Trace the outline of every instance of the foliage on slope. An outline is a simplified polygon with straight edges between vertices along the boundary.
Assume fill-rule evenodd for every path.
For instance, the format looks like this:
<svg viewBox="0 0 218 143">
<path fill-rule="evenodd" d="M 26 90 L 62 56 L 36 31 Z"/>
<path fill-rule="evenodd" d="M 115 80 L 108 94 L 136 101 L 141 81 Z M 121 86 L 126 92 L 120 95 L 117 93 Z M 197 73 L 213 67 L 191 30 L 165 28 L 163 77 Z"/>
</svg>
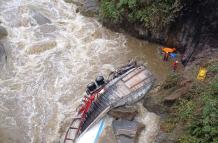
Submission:
<svg viewBox="0 0 218 143">
<path fill-rule="evenodd" d="M 146 29 L 158 31 L 163 29 L 168 24 L 176 19 L 182 8 L 182 4 L 181 4 L 180 0 L 101 0 L 100 11 L 100 17 L 105 21 L 110 22 L 115 24 L 126 23 L 126 21 L 130 23 L 135 23 L 142 24 Z"/>
<path fill-rule="evenodd" d="M 208 72 L 207 80 L 203 82 L 195 81 L 194 82 L 191 87 L 187 92 L 186 95 L 182 96 L 170 109 L 170 114 L 169 119 L 165 122 L 163 126 L 168 129 L 167 132 L 172 132 L 173 130 L 178 124 L 183 126 L 184 130 L 184 134 L 179 138 L 178 143 L 218 143 L 218 86 L 218 76 L 217 78 L 218 70 L 218 62 L 217 61 L 209 63 L 207 66 Z M 173 78 L 174 83 L 175 78 Z"/>
</svg>

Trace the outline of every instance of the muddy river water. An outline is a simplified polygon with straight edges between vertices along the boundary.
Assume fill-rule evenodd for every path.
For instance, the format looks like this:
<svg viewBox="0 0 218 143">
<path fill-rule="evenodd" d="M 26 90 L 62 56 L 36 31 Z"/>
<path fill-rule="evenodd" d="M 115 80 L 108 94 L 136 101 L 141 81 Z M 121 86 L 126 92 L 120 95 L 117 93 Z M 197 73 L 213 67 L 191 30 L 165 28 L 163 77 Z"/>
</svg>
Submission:
<svg viewBox="0 0 218 143">
<path fill-rule="evenodd" d="M 1 24 L 8 29 L 8 38 L 1 41 L 6 48 L 7 60 L 1 68 L 0 73 L 0 143 L 47 143 L 60 142 L 60 138 L 64 133 L 76 106 L 78 105 L 84 93 L 86 85 L 98 75 L 105 75 L 115 68 L 126 63 L 131 59 L 135 59 L 140 61 L 147 65 L 158 79 L 163 79 L 168 71 L 165 65 L 161 64 L 160 56 L 157 49 L 160 45 L 153 44 L 138 40 L 126 35 L 112 32 L 103 27 L 99 22 L 93 18 L 87 18 L 76 12 L 76 6 L 68 4 L 61 0 L 0 0 L 0 18 Z M 145 138 L 151 136 L 151 134 L 144 134 Z M 150 118 L 147 116 L 148 123 Z"/>
</svg>

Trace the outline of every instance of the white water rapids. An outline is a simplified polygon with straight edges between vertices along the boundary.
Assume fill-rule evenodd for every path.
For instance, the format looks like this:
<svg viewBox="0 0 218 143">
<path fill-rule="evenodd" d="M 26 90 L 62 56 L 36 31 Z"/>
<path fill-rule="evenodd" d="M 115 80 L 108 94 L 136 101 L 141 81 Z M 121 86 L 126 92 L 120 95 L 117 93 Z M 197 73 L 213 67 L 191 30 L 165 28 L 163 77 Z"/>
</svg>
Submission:
<svg viewBox="0 0 218 143">
<path fill-rule="evenodd" d="M 7 60 L 0 72 L 0 143 L 47 143 L 60 142 L 60 137 L 64 134 L 76 107 L 78 105 L 85 90 L 86 85 L 98 75 L 105 75 L 114 68 L 126 63 L 131 59 L 139 59 L 145 62 L 149 59 L 148 63 L 153 71 L 157 71 L 157 75 L 162 72 L 164 68 L 159 65 L 157 55 L 154 49 L 157 45 L 149 44 L 129 37 L 122 34 L 114 33 L 106 29 L 98 22 L 94 19 L 85 17 L 76 12 L 76 6 L 68 4 L 61 0 L 0 0 L 0 20 L 3 26 L 7 28 L 9 35 L 2 43 L 6 46 Z M 147 122 L 156 127 L 154 120 L 154 114 L 145 118 Z M 145 135 L 145 139 L 152 137 L 155 131 L 147 131 Z"/>
</svg>

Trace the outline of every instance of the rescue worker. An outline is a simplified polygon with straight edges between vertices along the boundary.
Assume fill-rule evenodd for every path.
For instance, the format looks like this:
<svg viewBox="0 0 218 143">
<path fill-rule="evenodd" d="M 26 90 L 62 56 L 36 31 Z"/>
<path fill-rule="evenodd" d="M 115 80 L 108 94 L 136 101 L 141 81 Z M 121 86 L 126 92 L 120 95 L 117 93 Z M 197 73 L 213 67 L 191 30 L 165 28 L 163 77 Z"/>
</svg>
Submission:
<svg viewBox="0 0 218 143">
<path fill-rule="evenodd" d="M 163 61 L 168 61 L 169 56 L 169 52 L 164 52 L 164 56 Z"/>
<path fill-rule="evenodd" d="M 178 65 L 179 61 L 178 63 L 177 59 L 176 61 L 174 61 L 172 66 L 173 68 L 174 73 L 177 69 L 178 67 Z"/>
</svg>

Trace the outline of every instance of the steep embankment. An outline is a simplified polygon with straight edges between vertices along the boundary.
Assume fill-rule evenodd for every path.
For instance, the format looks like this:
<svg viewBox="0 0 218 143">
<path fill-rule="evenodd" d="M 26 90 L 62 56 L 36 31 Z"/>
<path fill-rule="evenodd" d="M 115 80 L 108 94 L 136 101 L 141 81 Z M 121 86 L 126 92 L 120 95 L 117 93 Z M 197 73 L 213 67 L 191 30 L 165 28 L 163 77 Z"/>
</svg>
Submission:
<svg viewBox="0 0 218 143">
<path fill-rule="evenodd" d="M 129 33 L 137 37 L 147 40 L 160 43 L 168 46 L 175 47 L 183 54 L 182 60 L 183 64 L 187 64 L 187 62 L 191 59 L 192 55 L 202 51 L 210 49 L 209 52 L 213 49 L 218 48 L 218 34 L 218 1 L 214 0 L 205 1 L 201 0 L 160 0 L 156 1 L 146 0 L 141 1 L 135 0 L 118 0 L 114 1 L 104 0 L 100 0 L 100 16 L 104 24 L 107 26 L 117 30 L 123 29 Z"/>
<path fill-rule="evenodd" d="M 188 68 L 180 73 L 171 73 L 163 84 L 157 86 L 150 92 L 148 97 L 144 101 L 144 106 L 150 111 L 157 113 L 161 118 L 160 131 L 155 143 L 218 143 L 218 114 L 217 110 L 218 106 L 218 100 L 217 96 L 218 92 L 218 63 L 217 59 L 213 59 L 210 57 L 205 57 L 205 66 L 208 70 L 206 78 L 204 81 L 200 81 L 196 80 L 196 76 L 198 72 L 198 66 L 193 63 L 189 64 Z M 197 59 L 196 61 L 201 61 L 201 59 Z"/>
</svg>

